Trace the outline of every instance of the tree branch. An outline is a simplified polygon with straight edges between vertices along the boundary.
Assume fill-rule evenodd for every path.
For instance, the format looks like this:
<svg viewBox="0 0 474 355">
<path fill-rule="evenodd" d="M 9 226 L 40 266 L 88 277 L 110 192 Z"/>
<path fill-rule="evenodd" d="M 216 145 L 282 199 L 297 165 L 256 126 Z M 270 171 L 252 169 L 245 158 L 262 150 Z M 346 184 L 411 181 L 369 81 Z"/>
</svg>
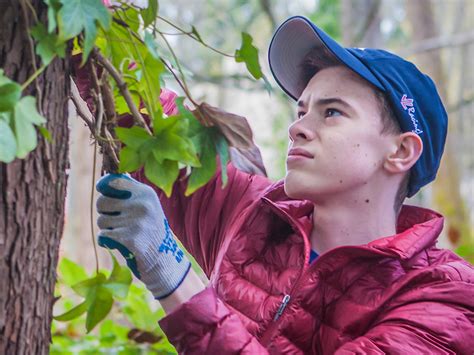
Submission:
<svg viewBox="0 0 474 355">
<path fill-rule="evenodd" d="M 409 56 L 418 54 L 439 49 L 444 48 L 454 47 L 461 46 L 474 42 L 474 31 L 470 31 L 446 36 L 441 36 L 427 39 L 419 42 L 414 46 L 398 50 L 397 52 L 402 56 Z"/>
<path fill-rule="evenodd" d="M 131 95 L 126 83 L 123 79 L 120 74 L 115 68 L 109 60 L 104 57 L 96 50 L 94 50 L 93 54 L 98 63 L 109 73 L 116 83 L 129 108 L 132 115 L 134 119 L 135 123 L 142 127 L 151 135 L 153 135 L 147 124 L 145 120 L 134 103 Z"/>
</svg>

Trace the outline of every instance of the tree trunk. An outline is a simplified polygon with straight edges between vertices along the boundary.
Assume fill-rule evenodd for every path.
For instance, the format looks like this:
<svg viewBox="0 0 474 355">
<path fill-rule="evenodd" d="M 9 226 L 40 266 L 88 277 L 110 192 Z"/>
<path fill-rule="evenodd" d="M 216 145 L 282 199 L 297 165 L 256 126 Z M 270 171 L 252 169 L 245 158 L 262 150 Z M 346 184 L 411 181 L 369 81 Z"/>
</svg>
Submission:
<svg viewBox="0 0 474 355">
<path fill-rule="evenodd" d="M 66 60 L 56 59 L 38 79 L 36 84 L 31 84 L 26 93 L 36 96 L 39 100 L 41 112 L 47 119 L 47 129 L 51 132 L 53 140 L 50 144 L 40 137 L 38 147 L 23 160 L 16 160 L 9 164 L 0 164 L 0 354 L 48 354 L 50 339 L 50 330 L 59 244 L 64 222 L 64 210 L 68 162 L 68 148 L 67 101 L 69 94 L 69 67 Z M 29 14 L 26 20 L 20 5 L 21 1 L 10 0 L 6 2 L 0 2 L 0 68 L 4 68 L 6 76 L 22 84 L 34 71 L 31 50 L 27 29 L 32 23 L 31 9 L 25 5 L 25 9 Z M 46 18 L 46 10 L 42 0 L 29 0 L 41 20 Z"/>
</svg>

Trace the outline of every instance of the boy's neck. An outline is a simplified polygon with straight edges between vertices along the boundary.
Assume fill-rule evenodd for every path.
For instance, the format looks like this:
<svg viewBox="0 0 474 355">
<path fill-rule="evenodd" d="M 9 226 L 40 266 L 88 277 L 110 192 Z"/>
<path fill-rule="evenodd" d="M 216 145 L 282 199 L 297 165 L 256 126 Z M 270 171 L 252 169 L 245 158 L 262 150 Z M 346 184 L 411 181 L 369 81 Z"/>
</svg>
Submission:
<svg viewBox="0 0 474 355">
<path fill-rule="evenodd" d="M 313 214 L 313 228 L 311 236 L 311 246 L 319 255 L 331 249 L 345 245 L 359 245 L 366 244 L 382 237 L 393 235 L 396 233 L 396 222 L 397 217 L 393 207 L 393 198 L 388 198 L 380 195 L 376 197 L 372 197 L 357 198 L 353 196 L 340 199 L 335 198 L 323 203 L 315 203 Z"/>
</svg>

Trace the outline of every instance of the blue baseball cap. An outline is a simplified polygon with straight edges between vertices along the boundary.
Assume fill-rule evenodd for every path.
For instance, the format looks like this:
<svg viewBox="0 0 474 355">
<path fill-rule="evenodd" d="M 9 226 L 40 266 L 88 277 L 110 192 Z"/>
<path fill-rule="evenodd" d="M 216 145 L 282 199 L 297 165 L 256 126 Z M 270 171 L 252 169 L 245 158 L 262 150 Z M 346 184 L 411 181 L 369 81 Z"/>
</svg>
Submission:
<svg viewBox="0 0 474 355">
<path fill-rule="evenodd" d="M 345 48 L 340 45 L 305 17 L 295 16 L 286 20 L 275 32 L 269 47 L 268 58 L 271 71 L 277 83 L 292 99 L 297 100 L 307 85 L 302 72 L 302 61 L 310 51 L 320 48 L 322 56 L 330 56 L 340 62 L 379 89 L 386 95 L 397 118 L 402 131 L 406 132 L 411 131 L 419 135 L 423 143 L 423 151 L 419 159 L 411 169 L 411 173 L 407 197 L 411 197 L 422 187 L 435 179 L 440 163 L 444 148 L 447 132 L 447 114 L 433 81 L 413 64 L 392 53 L 379 49 Z"/>
</svg>

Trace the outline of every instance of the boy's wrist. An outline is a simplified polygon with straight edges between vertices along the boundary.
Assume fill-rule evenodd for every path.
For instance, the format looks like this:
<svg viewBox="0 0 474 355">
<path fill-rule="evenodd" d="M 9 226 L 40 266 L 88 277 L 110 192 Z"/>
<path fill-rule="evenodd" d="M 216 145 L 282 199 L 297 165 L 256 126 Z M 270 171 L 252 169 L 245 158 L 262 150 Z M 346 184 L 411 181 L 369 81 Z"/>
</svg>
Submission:
<svg viewBox="0 0 474 355">
<path fill-rule="evenodd" d="M 176 309 L 182 304 L 186 302 L 190 299 L 195 295 L 201 292 L 206 288 L 204 283 L 197 274 L 191 267 L 189 271 L 186 275 L 179 286 L 169 295 L 159 300 L 161 305 L 165 311 L 166 315 L 172 312 Z"/>
</svg>

